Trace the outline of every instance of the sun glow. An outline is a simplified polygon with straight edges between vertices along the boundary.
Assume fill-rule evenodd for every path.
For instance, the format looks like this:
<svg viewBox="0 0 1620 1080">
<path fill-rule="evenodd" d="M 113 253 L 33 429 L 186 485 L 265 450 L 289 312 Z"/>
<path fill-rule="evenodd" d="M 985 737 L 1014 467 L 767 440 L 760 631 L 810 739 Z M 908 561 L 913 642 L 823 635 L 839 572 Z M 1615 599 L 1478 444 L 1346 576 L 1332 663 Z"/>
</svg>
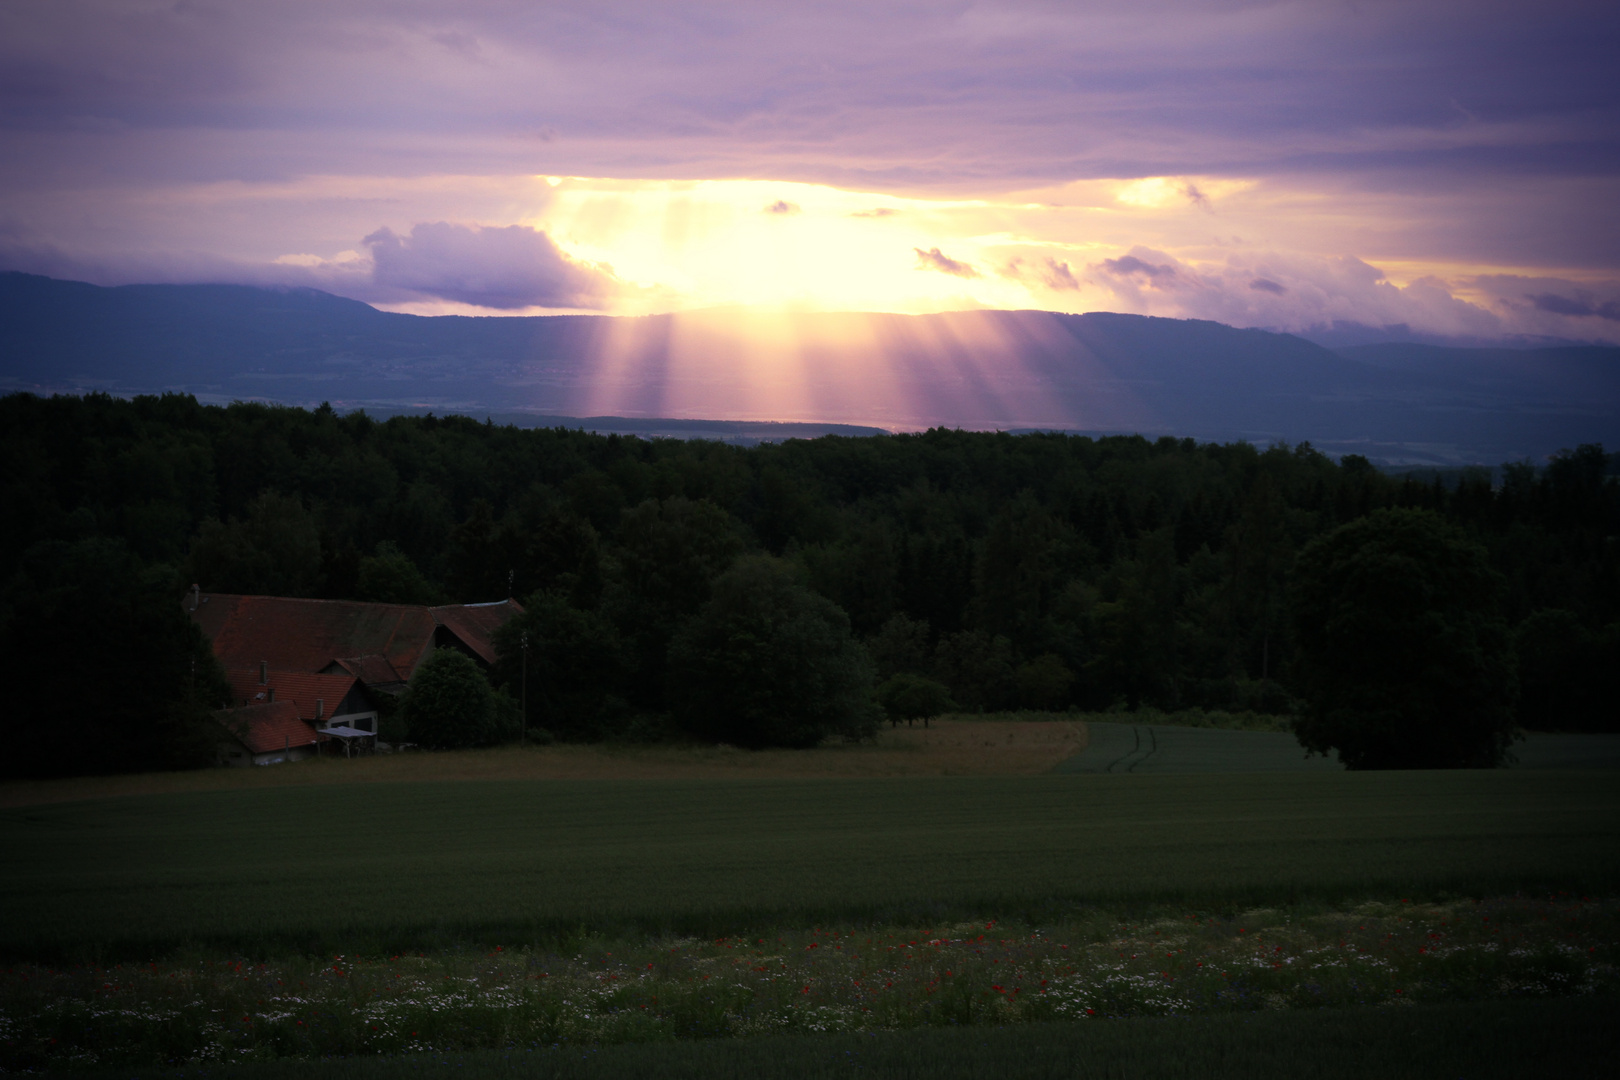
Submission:
<svg viewBox="0 0 1620 1080">
<path fill-rule="evenodd" d="M 1067 286 L 1056 296 L 1041 278 L 1019 270 L 1036 247 L 1049 257 L 1051 242 L 1020 226 L 1033 208 L 978 200 L 935 200 L 851 191 L 811 184 L 747 180 L 684 182 L 607 181 L 566 178 L 553 189 L 544 212 L 525 222 L 554 236 L 572 256 L 607 267 L 628 286 L 620 307 L 627 312 L 666 311 L 724 305 L 807 310 L 855 310 L 916 313 L 986 307 L 1037 307 L 1078 310 L 1079 288 Z M 1057 244 L 1081 254 L 1086 245 Z"/>
</svg>

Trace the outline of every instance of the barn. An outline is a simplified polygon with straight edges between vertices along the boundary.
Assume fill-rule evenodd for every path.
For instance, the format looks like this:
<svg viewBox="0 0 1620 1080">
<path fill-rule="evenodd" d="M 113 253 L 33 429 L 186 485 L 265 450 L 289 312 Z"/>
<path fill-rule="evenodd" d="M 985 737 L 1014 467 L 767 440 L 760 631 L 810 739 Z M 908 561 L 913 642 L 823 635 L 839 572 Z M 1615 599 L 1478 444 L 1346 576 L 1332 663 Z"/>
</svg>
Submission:
<svg viewBox="0 0 1620 1080">
<path fill-rule="evenodd" d="M 508 619 L 524 610 L 514 599 L 482 604 L 431 606 L 209 593 L 194 586 L 184 602 L 188 614 L 206 634 L 232 685 L 232 707 L 221 721 L 249 732 L 234 751 L 281 738 L 286 747 L 250 751 L 253 760 L 292 760 L 318 752 L 323 744 L 341 745 L 346 753 L 375 749 L 390 702 L 405 691 L 414 673 L 435 648 L 454 648 L 467 654 L 487 670 L 497 659 L 492 636 Z M 302 743 L 303 729 L 286 726 L 294 721 L 308 729 L 309 740 Z M 273 724 L 262 738 L 256 732 L 266 724 Z M 294 745 L 311 747 L 293 754 Z M 231 762 L 248 763 L 247 755 Z M 274 706 L 274 712 L 253 712 Z"/>
</svg>

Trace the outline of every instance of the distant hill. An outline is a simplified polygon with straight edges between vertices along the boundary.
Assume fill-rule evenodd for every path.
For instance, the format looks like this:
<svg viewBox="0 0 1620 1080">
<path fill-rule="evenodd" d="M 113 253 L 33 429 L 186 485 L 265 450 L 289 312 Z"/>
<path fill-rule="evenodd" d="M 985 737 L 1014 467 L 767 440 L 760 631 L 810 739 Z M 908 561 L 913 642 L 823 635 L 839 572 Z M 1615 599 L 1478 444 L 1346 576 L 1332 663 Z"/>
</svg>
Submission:
<svg viewBox="0 0 1620 1080">
<path fill-rule="evenodd" d="M 204 400 L 252 399 L 365 408 L 374 412 L 455 411 L 544 424 L 596 416 L 602 429 L 741 440 L 932 426 L 1169 434 L 1207 439 L 1309 440 L 1327 450 L 1412 463 L 1501 462 L 1590 441 L 1620 446 L 1620 348 L 1466 349 L 1404 344 L 1328 349 L 1291 335 L 1198 322 L 1106 313 L 1066 315 L 1029 311 L 974 311 L 922 316 L 717 310 L 661 316 L 427 317 L 393 314 L 316 290 L 214 285 L 96 286 L 7 272 L 0 275 L 0 391 L 192 392 Z"/>
</svg>

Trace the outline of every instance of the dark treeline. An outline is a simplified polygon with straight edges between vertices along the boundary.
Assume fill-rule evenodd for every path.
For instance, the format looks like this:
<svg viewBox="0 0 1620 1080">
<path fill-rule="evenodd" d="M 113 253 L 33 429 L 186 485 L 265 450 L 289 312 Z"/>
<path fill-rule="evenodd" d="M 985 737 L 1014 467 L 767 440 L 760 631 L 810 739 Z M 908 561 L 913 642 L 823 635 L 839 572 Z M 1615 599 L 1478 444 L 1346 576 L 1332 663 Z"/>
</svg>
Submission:
<svg viewBox="0 0 1620 1080">
<path fill-rule="evenodd" d="M 1534 728 L 1614 729 L 1620 630 L 1620 494 L 1615 458 L 1586 445 L 1536 467 L 1528 463 L 1428 480 L 1388 476 L 1355 455 L 1336 462 L 1309 447 L 1198 444 L 1191 440 L 956 432 L 796 441 L 751 448 L 496 426 L 460 417 L 390 418 L 260 405 L 200 406 L 190 396 L 41 398 L 18 394 L 0 399 L 7 648 L 38 631 L 19 622 L 62 560 L 124 560 L 143 574 L 166 573 L 175 601 L 193 581 L 205 590 L 407 602 L 523 600 L 531 615 L 502 639 L 510 651 L 495 680 L 516 683 L 516 635 L 530 634 L 531 721 L 563 737 L 592 738 L 655 732 L 681 713 L 685 677 L 703 667 L 703 642 L 734 631 L 691 625 L 728 568 L 777 598 L 788 618 L 846 620 L 878 682 L 905 673 L 942 683 L 963 710 L 1141 707 L 1289 711 L 1290 571 L 1309 541 L 1384 506 L 1430 509 L 1483 545 L 1500 576 L 1519 661 L 1519 721 Z M 747 621 L 731 585 L 726 618 Z M 821 605 L 791 598 L 784 573 Z"/>
</svg>

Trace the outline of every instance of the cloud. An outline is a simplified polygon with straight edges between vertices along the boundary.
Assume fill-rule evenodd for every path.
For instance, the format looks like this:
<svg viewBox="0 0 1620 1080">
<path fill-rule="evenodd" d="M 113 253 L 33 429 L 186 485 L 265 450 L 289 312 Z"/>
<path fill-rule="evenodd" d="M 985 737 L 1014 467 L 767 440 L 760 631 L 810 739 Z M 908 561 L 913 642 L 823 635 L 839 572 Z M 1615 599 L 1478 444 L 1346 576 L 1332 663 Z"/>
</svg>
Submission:
<svg viewBox="0 0 1620 1080">
<path fill-rule="evenodd" d="M 842 209 L 884 217 L 890 198 L 936 195 L 958 207 L 1024 196 L 1087 217 L 1065 186 L 1177 178 L 1169 199 L 1019 236 L 1115 254 L 1134 241 L 1182 253 L 1208 243 L 1211 221 L 1251 250 L 1368 254 L 1427 268 L 1535 267 L 1575 281 L 1620 274 L 1620 87 L 1611 56 L 1620 12 L 1585 0 L 1437 0 L 1422 4 L 1274 4 L 1165 0 L 1140 6 L 1022 0 L 988 4 L 650 4 L 643 0 L 514 4 L 506 0 L 285 0 L 275 5 L 109 0 L 0 4 L 0 200 L 46 242 L 104 264 L 157 262 L 186 251 L 229 265 L 263 264 L 286 251 L 335 253 L 383 222 L 528 221 L 598 252 L 612 246 L 548 222 L 525 194 L 479 203 L 468 193 L 502 179 L 559 176 L 680 184 L 734 176 L 831 184 L 860 196 Z M 1003 225 L 953 233 L 908 204 L 904 220 L 928 223 L 901 244 L 960 246 Z M 739 206 L 754 218 L 779 191 L 763 191 Z M 1548 319 L 1609 320 L 1539 311 Z M 1159 227 L 1119 231 L 1152 218 Z"/>
<path fill-rule="evenodd" d="M 1107 259 L 1088 267 L 1085 283 L 1107 289 L 1117 310 L 1170 317 L 1206 319 L 1235 325 L 1305 333 L 1344 324 L 1388 328 L 1406 326 L 1410 333 L 1437 338 L 1468 339 L 1478 343 L 1514 336 L 1573 336 L 1566 325 L 1574 319 L 1540 315 L 1530 304 L 1504 305 L 1496 296 L 1522 296 L 1529 291 L 1563 291 L 1553 282 L 1527 288 L 1523 278 L 1483 288 L 1478 279 L 1447 281 L 1429 275 L 1397 285 L 1378 267 L 1351 257 L 1322 258 L 1281 252 L 1231 252 L 1218 259 L 1191 261 L 1138 245 L 1117 259 Z"/>
<path fill-rule="evenodd" d="M 855 218 L 886 218 L 900 214 L 900 210 L 891 207 L 879 207 L 868 211 L 859 211 L 848 215 Z"/>
<path fill-rule="evenodd" d="M 377 286 L 499 310 L 533 307 L 558 308 L 597 308 L 617 291 L 617 281 L 602 269 L 568 259 L 545 233 L 526 226 L 484 227 L 437 222 L 416 224 L 404 238 L 385 226 L 363 239 L 372 256 L 374 281 Z"/>
<path fill-rule="evenodd" d="M 943 254 L 938 246 L 926 251 L 919 248 L 913 248 L 917 258 L 915 269 L 924 270 L 934 270 L 947 274 L 968 279 L 981 277 L 978 271 L 970 264 L 955 260 Z"/>
<path fill-rule="evenodd" d="M 1122 277 L 1140 275 L 1148 279 L 1151 284 L 1176 277 L 1177 269 L 1168 263 L 1160 264 L 1150 263 L 1133 255 L 1128 254 L 1117 259 L 1104 259 L 1100 265 L 1103 270 L 1110 274 Z"/>
<path fill-rule="evenodd" d="M 1582 318 L 1591 317 L 1620 322 L 1620 302 L 1612 301 L 1596 303 L 1589 297 L 1574 299 L 1553 293 L 1544 293 L 1528 297 L 1536 309 L 1555 314 Z"/>
<path fill-rule="evenodd" d="M 783 200 L 778 200 L 764 207 L 764 213 L 774 215 L 793 215 L 801 213 L 801 209 L 797 204 Z"/>
<path fill-rule="evenodd" d="M 1079 291 L 1081 286 L 1067 262 L 1061 262 L 1051 257 L 1045 257 L 1037 263 L 1030 264 L 1020 257 L 1014 257 L 1000 273 L 1002 277 L 1022 281 L 1033 280 L 1048 289 L 1056 291 Z"/>
</svg>

